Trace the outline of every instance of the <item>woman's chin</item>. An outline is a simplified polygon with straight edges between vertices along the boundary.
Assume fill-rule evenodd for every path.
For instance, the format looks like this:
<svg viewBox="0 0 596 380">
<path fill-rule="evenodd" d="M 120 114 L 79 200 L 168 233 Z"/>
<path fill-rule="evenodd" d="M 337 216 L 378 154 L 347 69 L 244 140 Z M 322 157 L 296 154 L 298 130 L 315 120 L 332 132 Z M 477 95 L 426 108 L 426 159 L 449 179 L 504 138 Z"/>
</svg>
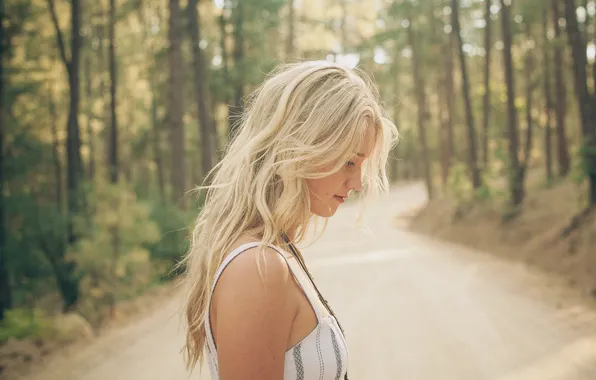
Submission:
<svg viewBox="0 0 596 380">
<path fill-rule="evenodd" d="M 331 217 L 336 213 L 337 209 L 337 207 L 331 207 L 331 206 L 327 208 L 323 208 L 316 210 L 311 210 L 312 214 L 318 216 L 318 217 L 327 218 Z"/>
</svg>

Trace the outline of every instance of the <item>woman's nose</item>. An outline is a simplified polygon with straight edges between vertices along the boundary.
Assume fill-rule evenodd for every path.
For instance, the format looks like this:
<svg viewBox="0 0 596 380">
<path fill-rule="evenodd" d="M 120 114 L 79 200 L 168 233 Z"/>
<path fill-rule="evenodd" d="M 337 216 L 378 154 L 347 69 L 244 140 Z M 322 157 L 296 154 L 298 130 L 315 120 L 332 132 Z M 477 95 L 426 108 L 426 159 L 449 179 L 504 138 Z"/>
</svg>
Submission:
<svg viewBox="0 0 596 380">
<path fill-rule="evenodd" d="M 362 189 L 362 179 L 361 170 L 358 170 L 356 174 L 355 172 L 354 175 L 350 176 L 350 177 L 347 182 L 347 186 L 350 191 L 352 190 L 361 191 Z"/>
</svg>

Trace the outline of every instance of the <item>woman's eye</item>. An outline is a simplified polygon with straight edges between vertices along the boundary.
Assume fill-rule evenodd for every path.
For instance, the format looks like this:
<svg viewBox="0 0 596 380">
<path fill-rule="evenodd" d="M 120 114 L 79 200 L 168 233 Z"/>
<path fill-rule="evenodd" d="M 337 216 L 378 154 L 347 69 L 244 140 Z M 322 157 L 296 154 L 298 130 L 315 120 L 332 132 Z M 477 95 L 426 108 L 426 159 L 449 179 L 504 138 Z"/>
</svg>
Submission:
<svg viewBox="0 0 596 380">
<path fill-rule="evenodd" d="M 356 164 L 352 161 L 348 161 L 346 164 L 347 167 L 354 167 L 355 165 Z"/>
</svg>

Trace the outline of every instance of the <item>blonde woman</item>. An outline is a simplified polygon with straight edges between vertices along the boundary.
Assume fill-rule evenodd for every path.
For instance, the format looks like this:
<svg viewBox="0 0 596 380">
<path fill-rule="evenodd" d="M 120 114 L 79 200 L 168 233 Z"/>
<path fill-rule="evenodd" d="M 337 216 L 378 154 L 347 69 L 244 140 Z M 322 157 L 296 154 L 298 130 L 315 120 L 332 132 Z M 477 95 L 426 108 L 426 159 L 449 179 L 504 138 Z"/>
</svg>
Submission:
<svg viewBox="0 0 596 380">
<path fill-rule="evenodd" d="M 300 252 L 294 245 L 302 240 L 314 217 L 330 218 L 352 191 L 373 193 L 388 189 L 385 167 L 389 151 L 397 139 L 397 129 L 385 117 L 375 88 L 362 73 L 325 61 L 285 64 L 271 74 L 253 95 L 239 124 L 239 129 L 224 157 L 211 174 L 205 204 L 198 217 L 192 236 L 192 246 L 184 262 L 187 268 L 188 299 L 185 306 L 188 326 L 185 351 L 189 368 L 207 359 L 212 380 L 347 380 L 348 352 L 343 332 L 332 310 L 320 294 Z"/>
</svg>

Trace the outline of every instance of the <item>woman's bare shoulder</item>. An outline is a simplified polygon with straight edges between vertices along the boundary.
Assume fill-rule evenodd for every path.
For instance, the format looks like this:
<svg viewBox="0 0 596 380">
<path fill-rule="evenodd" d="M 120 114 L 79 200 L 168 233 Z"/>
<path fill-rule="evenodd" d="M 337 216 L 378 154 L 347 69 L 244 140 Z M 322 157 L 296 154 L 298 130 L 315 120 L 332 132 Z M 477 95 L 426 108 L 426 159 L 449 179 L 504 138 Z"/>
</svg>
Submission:
<svg viewBox="0 0 596 380">
<path fill-rule="evenodd" d="M 279 252 L 273 248 L 256 246 L 245 250 L 232 259 L 223 271 L 218 282 L 217 287 L 226 287 L 227 284 L 237 287 L 242 284 L 249 286 L 255 285 L 265 290 L 273 286 L 279 286 L 286 283 L 290 284 L 291 273 L 286 261 Z M 237 245 L 238 247 L 245 243 Z"/>
<path fill-rule="evenodd" d="M 297 311 L 297 305 L 292 294 L 292 276 L 287 264 L 283 257 L 273 248 L 268 247 L 262 252 L 258 246 L 247 250 L 233 259 L 224 270 L 214 292 L 212 303 L 213 325 L 219 363 L 220 377 L 228 379 L 243 377 L 253 379 L 277 379 L 283 376 L 284 355 L 287 345 L 293 321 Z"/>
</svg>

